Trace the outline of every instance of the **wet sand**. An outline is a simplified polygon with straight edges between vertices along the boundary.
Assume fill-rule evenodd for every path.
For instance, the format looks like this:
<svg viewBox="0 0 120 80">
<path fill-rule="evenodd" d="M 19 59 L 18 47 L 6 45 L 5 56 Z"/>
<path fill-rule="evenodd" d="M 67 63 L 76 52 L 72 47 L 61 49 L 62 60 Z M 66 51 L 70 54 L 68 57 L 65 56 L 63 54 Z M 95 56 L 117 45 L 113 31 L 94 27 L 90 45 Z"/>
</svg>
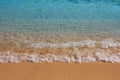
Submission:
<svg viewBox="0 0 120 80">
<path fill-rule="evenodd" d="M 54 63 L 34 63 L 24 62 L 22 63 L 14 64 L 12 63 L 0 64 L 0 80 L 120 80 L 120 64 L 115 64 L 117 63 L 112 64 L 112 63 L 101 62 L 85 63 Z"/>
</svg>

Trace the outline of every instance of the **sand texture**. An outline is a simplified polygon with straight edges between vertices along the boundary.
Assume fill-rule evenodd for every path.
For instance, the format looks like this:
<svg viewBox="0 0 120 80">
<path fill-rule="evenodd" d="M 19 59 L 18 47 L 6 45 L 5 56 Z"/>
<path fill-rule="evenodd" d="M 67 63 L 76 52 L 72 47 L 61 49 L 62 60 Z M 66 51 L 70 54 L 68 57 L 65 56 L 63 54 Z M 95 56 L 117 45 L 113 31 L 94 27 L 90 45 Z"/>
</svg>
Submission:
<svg viewBox="0 0 120 80">
<path fill-rule="evenodd" d="M 12 64 L 14 63 L 0 64 L 0 80 L 120 80 L 120 64 L 115 64 L 117 63 L 112 64 L 112 63 L 101 62 L 85 63 L 54 63 L 35 63 L 23 62 L 25 63 Z"/>
</svg>

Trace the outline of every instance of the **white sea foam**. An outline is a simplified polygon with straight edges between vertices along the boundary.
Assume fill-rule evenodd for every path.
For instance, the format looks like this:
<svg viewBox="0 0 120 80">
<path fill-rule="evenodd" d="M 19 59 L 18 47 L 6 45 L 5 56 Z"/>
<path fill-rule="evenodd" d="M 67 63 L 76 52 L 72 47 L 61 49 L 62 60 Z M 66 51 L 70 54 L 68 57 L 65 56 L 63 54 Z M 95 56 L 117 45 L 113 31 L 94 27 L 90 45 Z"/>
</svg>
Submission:
<svg viewBox="0 0 120 80">
<path fill-rule="evenodd" d="M 95 45 L 96 41 L 92 40 L 84 40 L 86 41 L 75 42 L 61 43 L 55 43 L 57 44 L 53 43 L 44 43 L 42 42 L 30 44 L 29 47 L 40 48 L 46 47 L 55 48 L 65 48 L 79 46 L 83 47 L 86 46 L 91 47 L 95 47 Z"/>
<path fill-rule="evenodd" d="M 34 43 L 31 44 L 27 47 L 39 48 L 43 48 L 47 47 L 52 48 L 63 48 L 74 47 L 78 46 L 81 47 L 85 47 L 86 46 L 90 48 L 96 47 L 96 44 L 102 45 L 98 47 L 104 48 L 115 47 L 120 47 L 120 43 L 116 41 L 115 41 L 112 39 L 106 39 L 102 41 L 88 40 L 86 40 L 78 42 L 74 42 L 60 43 L 42 43 L 44 42 Z"/>
<path fill-rule="evenodd" d="M 33 62 L 37 63 L 42 62 L 68 62 L 66 63 L 75 62 L 79 63 L 84 62 L 90 62 L 101 61 L 105 62 L 120 63 L 120 52 L 116 53 L 111 53 L 104 51 L 103 51 L 104 49 L 100 52 L 96 50 L 94 53 L 94 54 L 88 52 L 84 55 L 83 56 L 81 51 L 77 48 L 75 47 L 78 46 L 83 47 L 87 46 L 89 48 L 96 47 L 96 44 L 99 44 L 99 46 L 101 49 L 104 48 L 112 48 L 117 47 L 118 50 L 120 46 L 120 43 L 116 41 L 115 41 L 112 39 L 105 39 L 105 40 L 97 42 L 97 41 L 92 40 L 88 40 L 77 42 L 60 43 L 42 43 L 44 42 L 30 44 L 28 47 L 39 48 L 49 47 L 52 48 L 64 48 L 73 47 L 73 52 L 70 54 L 52 54 L 46 53 L 43 55 L 39 55 L 36 53 L 31 54 L 27 53 L 19 54 L 21 53 L 13 53 L 9 51 L 5 52 L 0 52 L 0 63 L 7 63 L 9 62 L 14 63 L 23 62 L 21 61 L 29 62 Z"/>
<path fill-rule="evenodd" d="M 120 45 L 120 43 L 116 42 L 112 39 L 106 39 L 102 41 L 101 44 L 102 46 L 100 47 L 104 48 L 115 47 L 119 47 Z"/>
<path fill-rule="evenodd" d="M 25 54 L 25 55 L 24 57 L 23 55 L 21 60 L 30 62 L 34 62 L 38 63 L 39 61 L 39 57 L 35 54 L 30 54 L 32 55 Z"/>
<path fill-rule="evenodd" d="M 107 62 L 116 63 L 120 63 L 120 53 L 116 54 L 107 55 L 104 53 L 100 53 L 98 52 L 93 55 L 87 54 L 84 56 L 82 56 L 79 54 L 63 55 L 48 54 L 44 55 L 38 55 L 34 53 L 32 54 L 20 54 L 16 53 L 16 54 L 9 53 L 9 54 L 6 52 L 1 52 L 0 55 L 0 63 L 10 63 L 8 62 L 12 63 L 16 63 L 24 61 L 25 62 L 32 62 L 36 63 L 45 62 L 67 62 L 65 63 L 75 62 L 79 63 L 86 62 L 93 62 L 98 61 Z"/>
</svg>

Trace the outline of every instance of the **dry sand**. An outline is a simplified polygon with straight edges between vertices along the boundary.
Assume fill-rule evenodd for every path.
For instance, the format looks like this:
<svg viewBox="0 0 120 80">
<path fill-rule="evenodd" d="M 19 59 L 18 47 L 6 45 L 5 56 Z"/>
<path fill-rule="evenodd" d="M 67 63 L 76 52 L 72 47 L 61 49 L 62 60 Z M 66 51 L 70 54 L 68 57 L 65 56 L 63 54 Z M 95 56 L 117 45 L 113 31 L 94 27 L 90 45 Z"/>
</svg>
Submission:
<svg viewBox="0 0 120 80">
<path fill-rule="evenodd" d="M 53 63 L 34 63 L 25 62 L 16 64 L 10 63 L 0 64 L 0 80 L 120 80 L 120 64 L 116 64 L 115 62 L 115 64 L 103 62 L 84 63 Z"/>
</svg>

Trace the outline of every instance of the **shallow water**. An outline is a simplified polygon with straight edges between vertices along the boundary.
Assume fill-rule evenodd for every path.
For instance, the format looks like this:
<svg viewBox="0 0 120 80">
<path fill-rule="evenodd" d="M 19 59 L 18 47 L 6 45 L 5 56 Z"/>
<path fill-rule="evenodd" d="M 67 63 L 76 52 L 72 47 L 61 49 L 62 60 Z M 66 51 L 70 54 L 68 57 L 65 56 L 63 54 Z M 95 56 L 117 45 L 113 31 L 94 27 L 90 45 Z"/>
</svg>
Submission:
<svg viewBox="0 0 120 80">
<path fill-rule="evenodd" d="M 120 29 L 119 26 L 120 28 L 119 20 L 120 22 L 120 6 L 119 4 L 120 2 L 116 0 L 106 0 L 108 1 L 100 0 L 101 1 L 97 0 L 31 0 L 27 1 L 23 0 L 19 1 L 15 0 L 7 1 L 9 0 L 0 0 L 0 31 L 20 32 L 44 32 L 67 32 L 69 33 L 73 31 L 73 32 L 82 33 L 92 32 L 97 33 L 102 31 L 105 32 L 118 33 Z"/>
<path fill-rule="evenodd" d="M 102 53 L 110 54 L 111 55 L 120 53 L 120 1 L 118 0 L 105 0 L 107 1 L 101 0 L 28 0 L 30 1 L 23 0 L 17 1 L 19 0 L 0 0 L 0 50 L 1 54 L 9 52 L 11 55 L 15 53 L 31 54 L 35 53 L 40 55 L 43 54 L 55 54 L 59 55 L 64 54 L 66 55 L 81 54 L 80 56 L 84 54 L 86 55 L 91 54 L 94 56 L 91 59 L 93 58 L 98 59 L 93 55 L 99 53 L 103 56 Z M 114 62 L 119 59 L 118 55 L 114 55 L 117 56 L 117 57 Z M 107 56 L 104 55 L 106 59 Z M 111 61 L 111 58 L 110 60 L 107 61 Z"/>
</svg>

